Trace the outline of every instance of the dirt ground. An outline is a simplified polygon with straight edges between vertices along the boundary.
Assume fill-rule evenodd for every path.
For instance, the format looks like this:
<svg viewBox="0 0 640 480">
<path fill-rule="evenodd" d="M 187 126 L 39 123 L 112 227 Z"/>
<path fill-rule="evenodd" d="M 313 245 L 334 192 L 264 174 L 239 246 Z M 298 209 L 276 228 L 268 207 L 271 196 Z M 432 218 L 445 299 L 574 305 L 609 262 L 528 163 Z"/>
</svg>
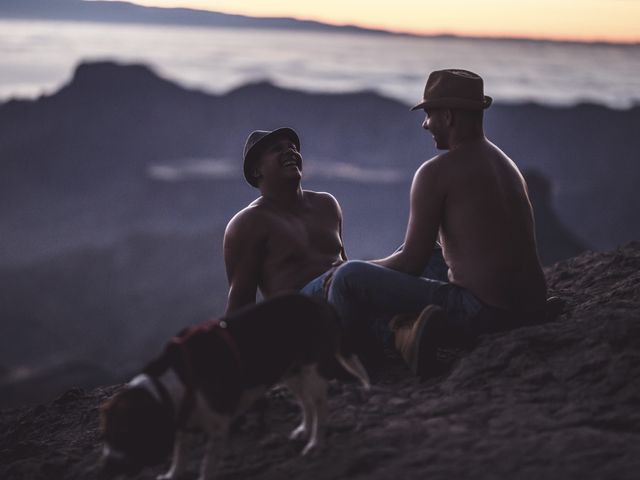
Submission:
<svg viewBox="0 0 640 480">
<path fill-rule="evenodd" d="M 423 382 L 412 377 L 402 363 L 394 360 L 374 377 L 371 392 L 365 393 L 357 384 L 332 381 L 330 389 L 330 417 L 324 448 L 306 457 L 299 456 L 304 443 L 288 441 L 288 434 L 299 422 L 299 409 L 287 392 L 277 388 L 269 393 L 266 417 L 251 413 L 235 430 L 217 478 L 226 479 L 408 479 L 510 478 L 515 479 L 638 479 L 640 470 L 640 253 L 640 243 L 635 242 L 608 253 L 587 253 L 546 269 L 551 292 L 568 300 L 568 311 L 557 322 L 484 337 L 476 348 L 455 362 L 448 374 Z M 110 386 L 88 391 L 73 389 L 48 404 L 0 411 L 0 478 L 8 480 L 71 479 L 101 478 L 98 467 L 101 446 L 98 425 L 98 406 L 120 387 Z M 196 479 L 202 446 L 193 449 L 187 479 Z M 134 479 L 153 479 L 167 468 L 167 464 L 141 471 Z"/>
</svg>

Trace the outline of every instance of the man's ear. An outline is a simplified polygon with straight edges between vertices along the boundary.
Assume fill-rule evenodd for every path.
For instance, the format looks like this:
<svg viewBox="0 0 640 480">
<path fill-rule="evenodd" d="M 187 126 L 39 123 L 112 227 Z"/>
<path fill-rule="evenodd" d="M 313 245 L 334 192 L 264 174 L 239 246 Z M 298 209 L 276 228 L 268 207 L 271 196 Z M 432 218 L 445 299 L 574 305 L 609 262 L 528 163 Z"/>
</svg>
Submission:
<svg viewBox="0 0 640 480">
<path fill-rule="evenodd" d="M 454 113 L 452 109 L 447 108 L 443 110 L 443 116 L 445 123 L 448 127 L 452 126 L 454 122 Z"/>
</svg>

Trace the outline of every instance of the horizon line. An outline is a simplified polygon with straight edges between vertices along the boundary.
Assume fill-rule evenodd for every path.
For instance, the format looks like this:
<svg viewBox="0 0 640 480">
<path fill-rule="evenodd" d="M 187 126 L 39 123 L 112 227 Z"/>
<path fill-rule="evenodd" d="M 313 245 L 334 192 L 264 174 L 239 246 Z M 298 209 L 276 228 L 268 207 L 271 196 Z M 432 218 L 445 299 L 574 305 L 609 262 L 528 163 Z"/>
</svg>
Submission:
<svg viewBox="0 0 640 480">
<path fill-rule="evenodd" d="M 399 30 L 354 23 L 338 23 L 306 17 L 290 16 L 253 15 L 222 10 L 217 10 L 187 7 L 152 6 L 130 0 L 81 0 L 87 2 L 102 2 L 115 1 L 150 9 L 173 10 L 183 10 L 206 13 L 214 13 L 251 19 L 276 20 L 288 20 L 312 23 L 337 28 L 344 28 L 346 33 L 360 33 L 381 34 L 419 38 L 445 38 L 474 40 L 507 41 L 540 42 L 584 45 L 617 46 L 640 46 L 640 38 L 629 40 L 616 40 L 601 38 L 592 38 L 540 36 L 486 34 L 469 34 L 447 31 L 422 32 Z M 203 25 L 199 28 L 221 28 L 214 26 L 208 27 Z M 124 23 L 146 23 L 133 21 Z M 231 27 L 235 28 L 251 28 L 249 27 Z M 267 27 L 254 27 L 258 29 Z M 284 27 L 288 30 L 294 29 Z"/>
</svg>

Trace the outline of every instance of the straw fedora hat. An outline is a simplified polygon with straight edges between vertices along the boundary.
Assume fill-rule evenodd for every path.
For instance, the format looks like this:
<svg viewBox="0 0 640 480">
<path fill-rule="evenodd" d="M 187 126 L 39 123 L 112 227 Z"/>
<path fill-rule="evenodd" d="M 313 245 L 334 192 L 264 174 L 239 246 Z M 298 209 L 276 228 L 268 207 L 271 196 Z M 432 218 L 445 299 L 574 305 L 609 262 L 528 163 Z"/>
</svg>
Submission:
<svg viewBox="0 0 640 480">
<path fill-rule="evenodd" d="M 300 150 L 300 142 L 298 134 L 291 128 L 283 127 L 271 131 L 259 130 L 253 131 L 248 137 L 245 144 L 243 156 L 244 158 L 244 176 L 247 182 L 252 186 L 256 188 L 259 186 L 257 180 L 252 173 L 252 169 L 255 161 L 259 156 L 270 140 L 283 136 L 287 137 L 294 142 L 298 151 Z"/>
<path fill-rule="evenodd" d="M 411 110 L 434 108 L 485 109 L 491 105 L 492 98 L 484 95 L 483 80 L 480 76 L 470 71 L 458 69 L 447 69 L 432 72 L 429 76 L 425 87 L 422 101 L 414 106 Z"/>
</svg>

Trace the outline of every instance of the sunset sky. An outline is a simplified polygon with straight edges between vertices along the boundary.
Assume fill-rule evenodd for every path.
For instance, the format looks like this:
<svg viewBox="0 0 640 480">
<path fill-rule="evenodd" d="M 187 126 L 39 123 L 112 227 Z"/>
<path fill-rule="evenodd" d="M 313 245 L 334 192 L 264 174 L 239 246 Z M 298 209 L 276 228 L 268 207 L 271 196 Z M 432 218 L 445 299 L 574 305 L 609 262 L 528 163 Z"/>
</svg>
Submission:
<svg viewBox="0 0 640 480">
<path fill-rule="evenodd" d="M 377 1 L 365 0 L 324 0 L 320 2 L 307 2 L 295 0 L 134 0 L 140 4 L 163 7 L 186 7 L 257 16 L 283 16 L 320 21 L 335 24 L 352 24 L 367 27 L 422 34 L 447 33 L 476 36 L 499 36 L 562 39 L 591 41 L 596 40 L 628 42 L 640 42 L 640 0 L 449 0 L 445 1 L 411 0 Z"/>
</svg>

